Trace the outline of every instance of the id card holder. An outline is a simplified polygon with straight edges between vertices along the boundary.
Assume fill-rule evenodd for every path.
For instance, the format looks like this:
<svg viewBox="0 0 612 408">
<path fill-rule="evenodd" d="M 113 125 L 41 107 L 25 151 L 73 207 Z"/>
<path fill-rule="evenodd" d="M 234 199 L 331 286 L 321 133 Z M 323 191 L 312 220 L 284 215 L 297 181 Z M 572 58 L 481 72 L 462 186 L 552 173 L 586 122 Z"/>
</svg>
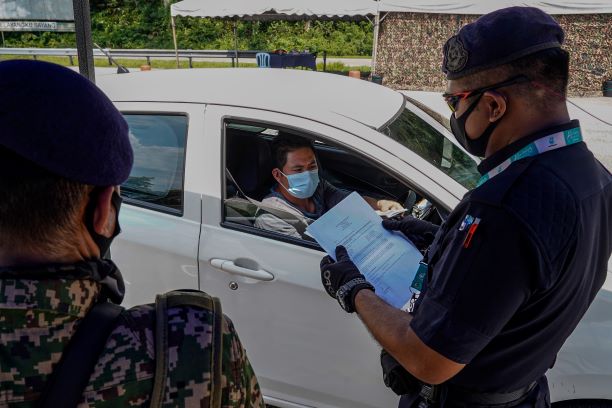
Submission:
<svg viewBox="0 0 612 408">
<path fill-rule="evenodd" d="M 423 285 L 424 282 L 427 277 L 428 269 L 428 264 L 420 260 L 419 265 L 416 274 L 410 287 L 418 291 L 422 291 Z"/>
</svg>

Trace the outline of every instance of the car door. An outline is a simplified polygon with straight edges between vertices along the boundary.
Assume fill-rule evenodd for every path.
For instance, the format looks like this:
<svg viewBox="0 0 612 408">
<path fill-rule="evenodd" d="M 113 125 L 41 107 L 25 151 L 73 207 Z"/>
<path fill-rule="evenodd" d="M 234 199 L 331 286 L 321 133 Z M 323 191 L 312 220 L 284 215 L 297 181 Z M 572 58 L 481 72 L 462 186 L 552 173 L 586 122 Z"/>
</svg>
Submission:
<svg viewBox="0 0 612 408">
<path fill-rule="evenodd" d="M 122 113 L 130 126 L 130 139 L 134 153 L 134 165 L 129 179 L 123 184 L 121 193 L 124 200 L 119 217 L 122 232 L 115 240 L 111 248 L 112 258 L 122 272 L 126 285 L 126 296 L 123 305 L 129 307 L 134 305 L 153 302 L 156 294 L 180 288 L 198 289 L 197 256 L 201 217 L 200 206 L 200 195 L 190 188 L 190 179 L 185 175 L 190 173 L 186 160 L 191 147 L 203 133 L 203 105 L 170 103 L 120 102 L 115 104 Z"/>
<path fill-rule="evenodd" d="M 385 138 L 373 130 L 346 119 L 346 125 L 364 133 L 359 137 L 334 127 L 292 116 L 251 109 L 208 105 L 205 117 L 206 148 L 203 152 L 203 171 L 217 174 L 219 178 L 205 186 L 202 203 L 202 229 L 199 257 L 201 289 L 221 298 L 224 310 L 234 322 L 269 403 L 280 406 L 353 407 L 359 408 L 395 406 L 398 397 L 383 385 L 379 360 L 379 347 L 356 316 L 343 313 L 335 301 L 325 294 L 320 281 L 319 263 L 324 254 L 314 245 L 302 245 L 257 234 L 247 228 L 225 222 L 222 201 L 224 197 L 224 121 L 237 119 L 286 127 L 343 145 L 384 167 L 413 180 L 424 181 L 417 187 L 423 191 L 433 190 L 435 195 L 443 197 L 448 208 L 457 202 L 449 192 L 392 154 L 368 141 Z M 400 146 L 391 140 L 390 151 Z M 337 126 L 344 121 L 339 116 Z"/>
</svg>

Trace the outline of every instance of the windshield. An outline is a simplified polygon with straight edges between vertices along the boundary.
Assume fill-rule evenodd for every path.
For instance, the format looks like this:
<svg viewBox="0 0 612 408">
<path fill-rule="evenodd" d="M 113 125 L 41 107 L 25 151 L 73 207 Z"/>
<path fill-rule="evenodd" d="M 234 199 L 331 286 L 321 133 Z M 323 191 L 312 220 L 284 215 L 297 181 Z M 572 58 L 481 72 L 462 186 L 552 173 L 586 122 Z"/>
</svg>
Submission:
<svg viewBox="0 0 612 408">
<path fill-rule="evenodd" d="M 433 127 L 406 108 L 390 125 L 380 132 L 400 143 L 432 164 L 468 189 L 474 188 L 480 177 L 476 167 L 477 162 Z"/>
</svg>

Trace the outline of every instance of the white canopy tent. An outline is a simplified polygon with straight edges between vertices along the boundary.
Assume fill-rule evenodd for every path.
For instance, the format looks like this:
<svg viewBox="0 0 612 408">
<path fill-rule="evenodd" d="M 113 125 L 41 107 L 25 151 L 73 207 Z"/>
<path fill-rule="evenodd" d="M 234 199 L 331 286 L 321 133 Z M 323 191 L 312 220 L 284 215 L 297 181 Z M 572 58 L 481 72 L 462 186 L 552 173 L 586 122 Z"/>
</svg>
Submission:
<svg viewBox="0 0 612 408">
<path fill-rule="evenodd" d="M 537 7 L 550 14 L 555 15 L 578 14 L 589 14 L 612 13 L 612 0 L 557 0 L 545 1 L 525 0 L 523 1 L 513 0 L 396 0 L 381 0 L 380 12 L 407 12 L 424 13 L 447 14 L 459 14 L 482 15 L 493 11 L 502 8 L 514 6 L 526 6 Z"/>
<path fill-rule="evenodd" d="M 222 1 L 202 0 L 185 0 L 171 5 L 171 16 L 183 16 L 264 21 L 269 20 L 297 20 L 320 19 L 336 20 L 341 19 L 361 19 L 368 15 L 373 17 L 376 12 L 376 3 L 372 0 L 243 0 L 226 0 Z"/>
<path fill-rule="evenodd" d="M 232 20 L 262 21 L 281 20 L 354 20 L 374 18 L 377 14 L 376 3 L 372 0 L 240 0 L 185 0 L 171 5 L 171 19 L 175 49 L 177 53 L 177 66 L 178 64 L 178 48 L 176 35 L 175 16 L 207 18 L 216 18 Z M 236 23 L 234 29 L 236 41 L 236 60 L 237 58 L 237 42 Z"/>
<path fill-rule="evenodd" d="M 175 23 L 176 16 L 258 21 L 283 20 L 356 20 L 366 18 L 372 22 L 374 26 L 372 61 L 372 73 L 375 73 L 379 26 L 389 12 L 408 12 L 421 13 L 482 15 L 501 8 L 513 6 L 528 6 L 537 7 L 551 14 L 589 14 L 612 13 L 612 0 L 556 0 L 544 1 L 526 0 L 522 1 L 514 0 L 223 0 L 185 0 L 171 5 L 171 17 L 175 50 L 177 50 L 177 66 L 178 56 Z"/>
</svg>

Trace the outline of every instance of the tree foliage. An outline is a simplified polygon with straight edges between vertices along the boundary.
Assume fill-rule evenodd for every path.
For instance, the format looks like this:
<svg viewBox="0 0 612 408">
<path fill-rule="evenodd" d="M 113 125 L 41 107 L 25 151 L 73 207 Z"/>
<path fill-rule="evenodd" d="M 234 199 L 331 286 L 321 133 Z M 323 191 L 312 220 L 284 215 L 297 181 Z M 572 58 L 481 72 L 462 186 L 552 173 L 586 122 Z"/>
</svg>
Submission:
<svg viewBox="0 0 612 408">
<path fill-rule="evenodd" d="M 370 55 L 372 47 L 372 27 L 369 22 L 315 21 L 310 23 L 282 21 L 258 22 L 240 21 L 237 26 L 239 42 L 238 49 L 263 50 L 285 49 L 292 50 L 326 51 L 330 55 Z M 173 49 L 169 7 L 161 0 L 91 0 L 92 33 L 94 41 L 103 47 L 134 49 L 144 48 L 161 49 Z M 177 17 L 176 24 L 179 49 L 234 49 L 233 21 Z M 75 47 L 75 37 L 73 33 L 32 32 L 34 33 L 4 33 L 6 47 Z"/>
</svg>

